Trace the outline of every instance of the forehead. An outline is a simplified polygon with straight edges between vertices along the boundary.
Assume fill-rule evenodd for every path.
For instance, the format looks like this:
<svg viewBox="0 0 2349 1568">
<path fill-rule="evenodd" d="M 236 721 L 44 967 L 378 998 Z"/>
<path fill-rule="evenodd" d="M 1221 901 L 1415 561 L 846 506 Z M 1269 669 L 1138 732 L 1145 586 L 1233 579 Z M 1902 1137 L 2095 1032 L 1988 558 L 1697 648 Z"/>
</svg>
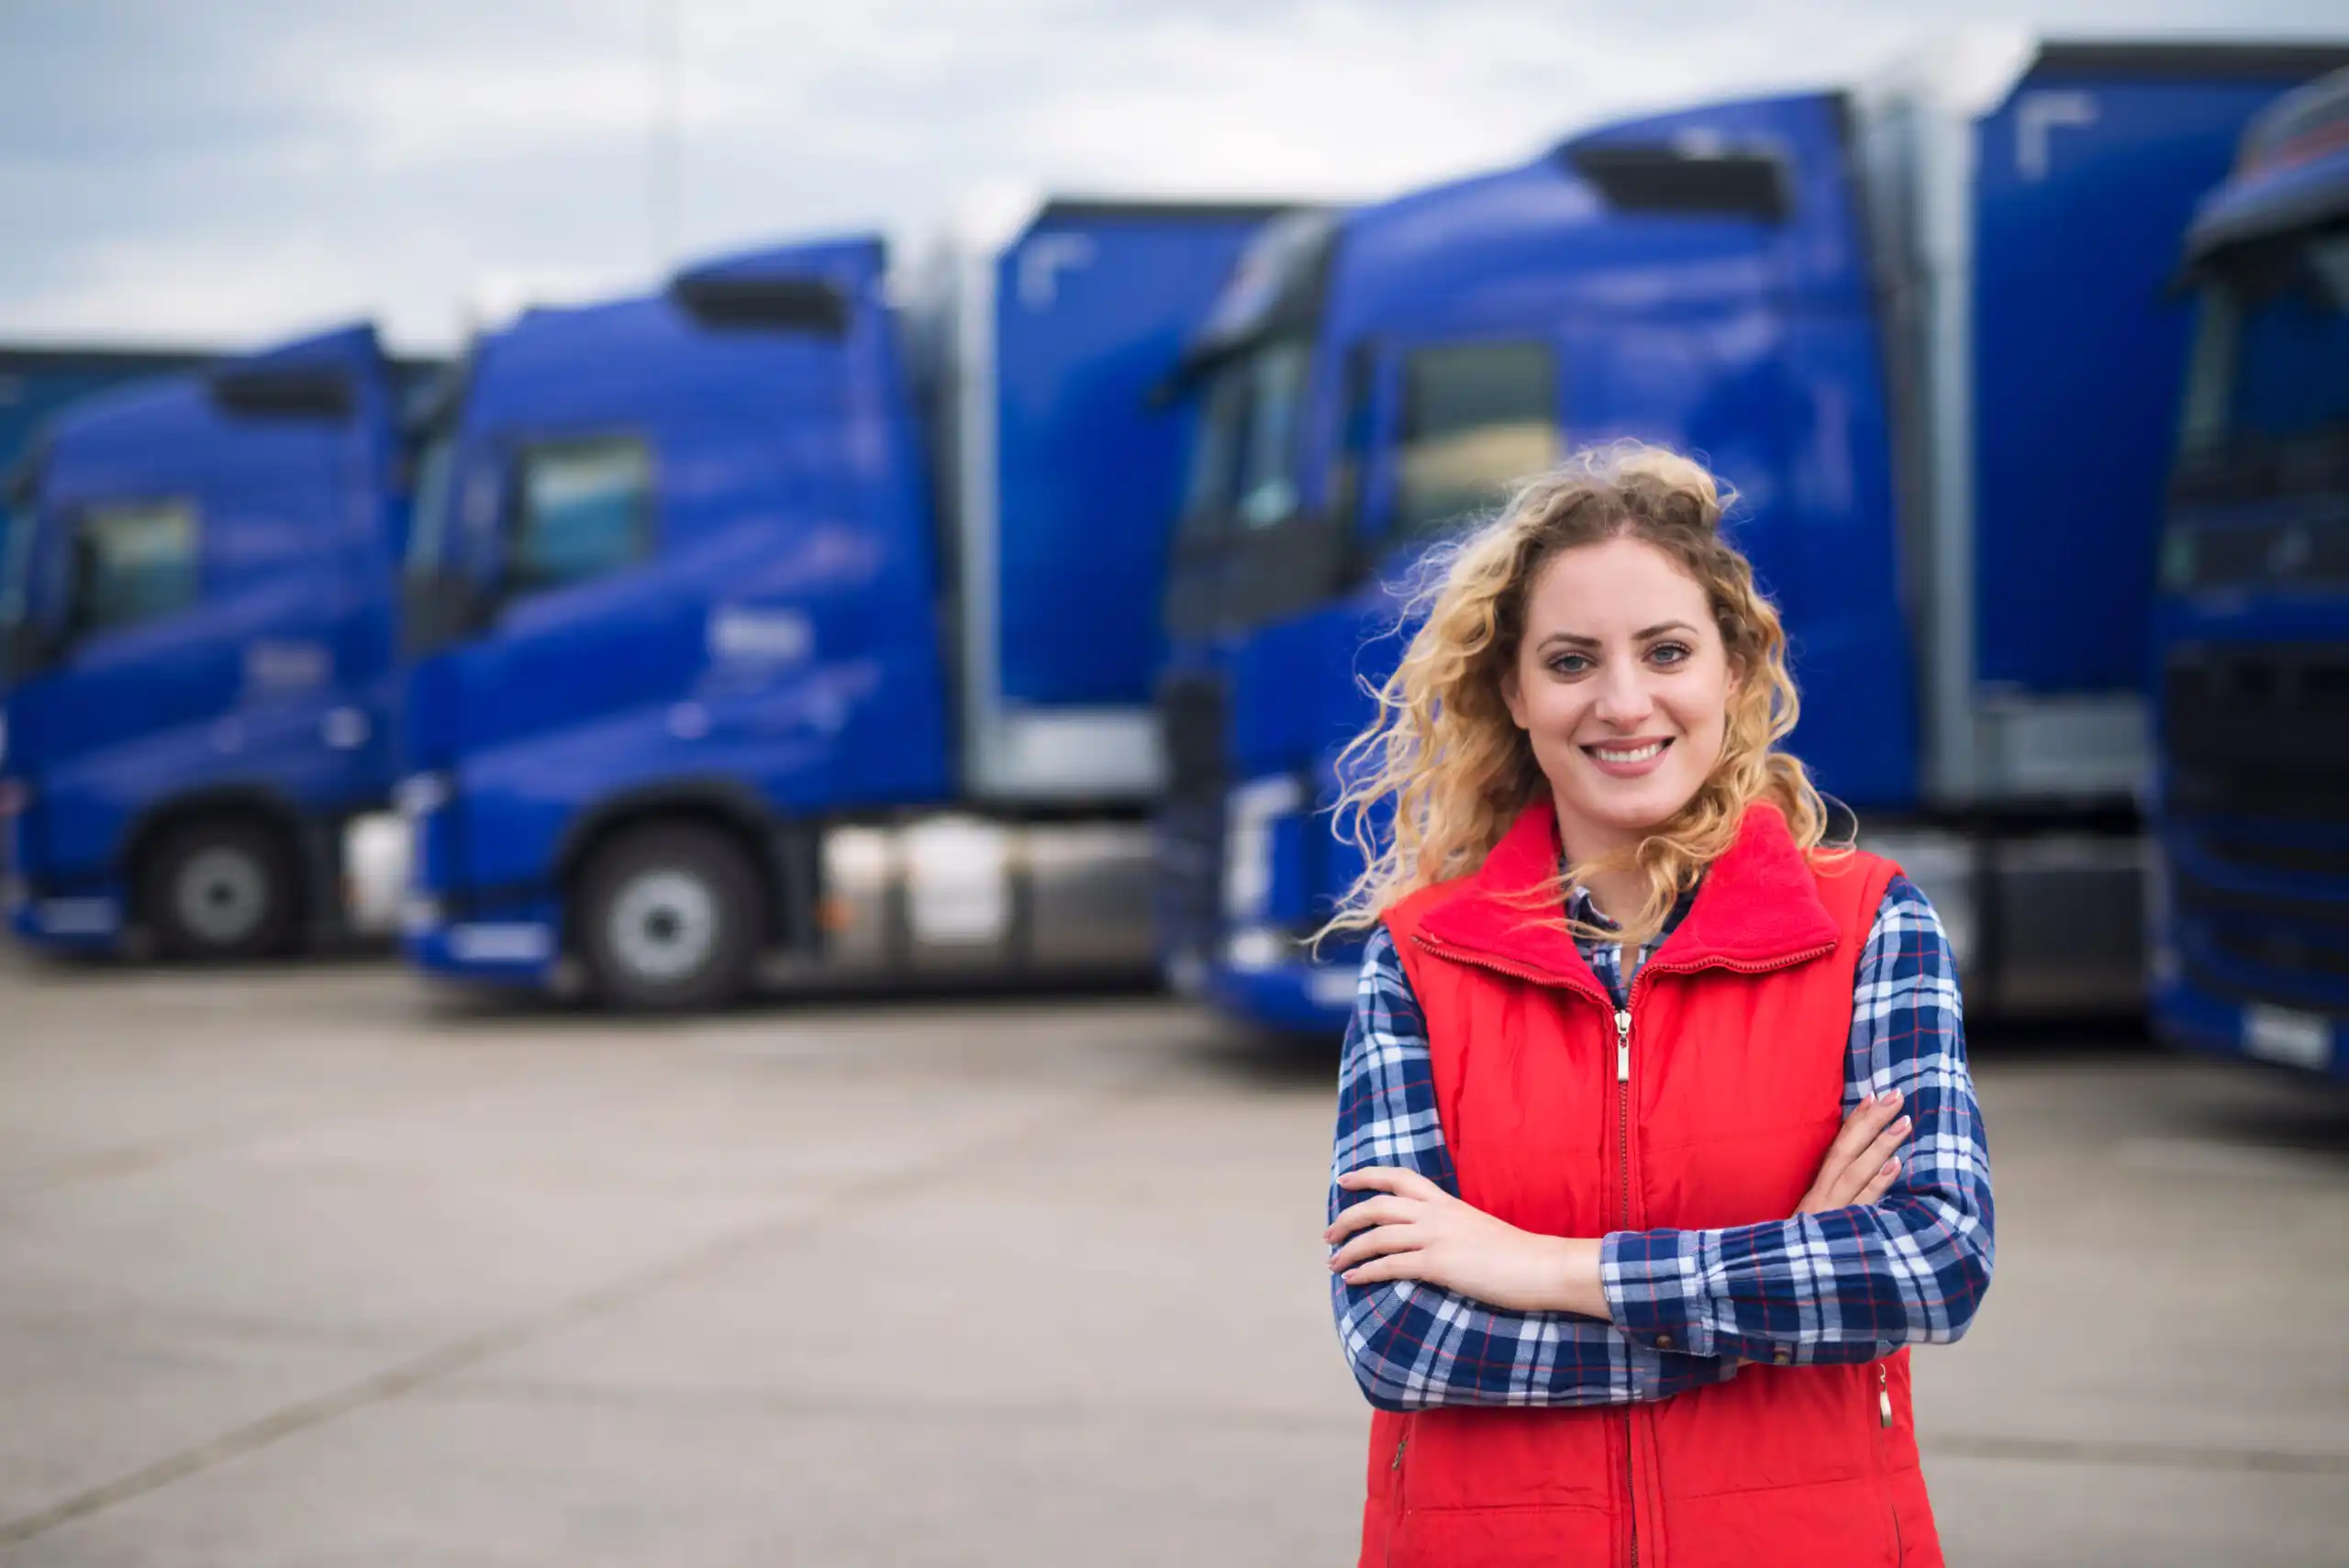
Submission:
<svg viewBox="0 0 2349 1568">
<path fill-rule="evenodd" d="M 1530 639 L 1562 630 L 1589 637 L 1635 630 L 1675 619 L 1702 628 L 1709 620 L 1707 591 L 1677 561 L 1650 544 L 1632 539 L 1620 538 L 1562 551 L 1539 568 L 1527 595 L 1526 631 Z"/>
</svg>

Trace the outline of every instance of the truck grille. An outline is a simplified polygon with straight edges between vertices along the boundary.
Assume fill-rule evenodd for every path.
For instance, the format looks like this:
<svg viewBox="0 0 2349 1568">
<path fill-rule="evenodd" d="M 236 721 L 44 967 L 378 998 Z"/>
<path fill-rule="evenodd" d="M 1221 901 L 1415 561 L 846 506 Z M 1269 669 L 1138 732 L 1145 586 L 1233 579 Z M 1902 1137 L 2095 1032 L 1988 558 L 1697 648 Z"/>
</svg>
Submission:
<svg viewBox="0 0 2349 1568">
<path fill-rule="evenodd" d="M 2192 979 L 2203 989 L 2243 1000 L 2349 1013 L 2349 644 L 2179 648 L 2165 664 L 2163 739 L 2174 831 L 2192 857 L 2175 878 L 2173 891 Z"/>
<path fill-rule="evenodd" d="M 2349 645 L 2332 643 L 2246 647 L 2188 646 L 2173 651 L 2165 671 L 2164 746 L 2170 774 L 2170 803 L 2187 813 L 2349 825 Z"/>
</svg>

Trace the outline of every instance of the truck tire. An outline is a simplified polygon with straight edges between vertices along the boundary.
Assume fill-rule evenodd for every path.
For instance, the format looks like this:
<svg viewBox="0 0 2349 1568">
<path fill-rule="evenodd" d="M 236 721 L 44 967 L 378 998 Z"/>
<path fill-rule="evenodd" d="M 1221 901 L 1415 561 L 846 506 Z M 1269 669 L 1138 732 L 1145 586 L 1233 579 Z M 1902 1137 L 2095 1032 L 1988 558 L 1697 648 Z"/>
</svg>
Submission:
<svg viewBox="0 0 2349 1568">
<path fill-rule="evenodd" d="M 632 1011 L 685 1012 L 719 1007 L 738 998 L 746 988 L 762 942 L 758 883 L 733 841 L 707 828 L 671 822 L 629 831 L 595 852 L 580 878 L 575 930 L 595 994 L 607 1005 Z"/>
<path fill-rule="evenodd" d="M 161 957 L 214 961 L 249 959 L 284 951 L 295 932 L 297 891 L 294 858 L 281 834 L 248 818 L 224 817 L 198 820 L 170 829 L 144 858 L 139 906 Z"/>
</svg>

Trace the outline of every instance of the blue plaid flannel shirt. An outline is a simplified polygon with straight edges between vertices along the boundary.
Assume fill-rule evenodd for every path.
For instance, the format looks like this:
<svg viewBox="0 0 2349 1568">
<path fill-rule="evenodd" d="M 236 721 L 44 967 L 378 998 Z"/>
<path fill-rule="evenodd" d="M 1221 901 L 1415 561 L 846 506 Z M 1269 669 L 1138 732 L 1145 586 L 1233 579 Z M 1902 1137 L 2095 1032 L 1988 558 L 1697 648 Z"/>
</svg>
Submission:
<svg viewBox="0 0 2349 1568">
<path fill-rule="evenodd" d="M 1868 1092 L 1902 1091 L 1913 1126 L 1894 1187 L 1876 1204 L 1723 1229 L 1617 1231 L 1603 1238 L 1602 1283 L 1613 1321 L 1568 1313 L 1505 1311 L 1419 1281 L 1353 1284 L 1331 1276 L 1341 1344 L 1370 1403 L 1393 1411 L 1443 1406 L 1589 1406 L 1655 1401 L 1734 1376 L 1739 1357 L 1778 1364 L 1866 1362 L 1909 1343 L 1955 1340 L 1968 1326 L 1993 1269 L 1993 1210 L 1985 1134 L 1966 1062 L 1955 964 L 1932 906 L 1907 878 L 1895 876 L 1880 904 L 1857 968 L 1842 1108 L 1847 1116 Z M 1329 1215 L 1376 1195 L 1337 1188 L 1338 1173 L 1372 1165 L 1410 1168 L 1457 1196 L 1458 1182 L 1441 1125 L 1423 1018 L 1385 926 L 1370 934 L 1342 1055 Z M 1628 986 L 1618 945 L 1586 939 L 1577 944 L 1620 1007 Z M 1602 930 L 1610 925 L 1578 890 L 1575 917 Z M 1667 936 L 1688 906 L 1686 898 L 1664 929 Z"/>
</svg>

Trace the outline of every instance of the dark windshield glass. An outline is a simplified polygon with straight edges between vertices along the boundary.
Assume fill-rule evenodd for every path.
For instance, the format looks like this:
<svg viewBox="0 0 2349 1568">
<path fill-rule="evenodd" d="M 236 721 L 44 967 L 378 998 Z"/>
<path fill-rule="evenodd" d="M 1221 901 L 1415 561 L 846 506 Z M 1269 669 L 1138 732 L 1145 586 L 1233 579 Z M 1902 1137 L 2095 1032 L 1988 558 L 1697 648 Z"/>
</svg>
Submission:
<svg viewBox="0 0 2349 1568">
<path fill-rule="evenodd" d="M 2206 284 L 2181 430 L 2181 449 L 2190 454 L 2246 443 L 2282 443 L 2349 424 L 2349 232 L 2309 233 L 2220 260 L 2217 274 Z"/>
<path fill-rule="evenodd" d="M 1299 339 L 1280 339 L 1262 344 L 1222 364 L 1208 377 L 1201 401 L 1183 511 L 1186 533 L 1211 533 L 1230 521 L 1250 530 L 1270 527 L 1295 513 L 1298 501 L 1297 447 L 1310 359 L 1309 345 Z"/>
<path fill-rule="evenodd" d="M 1193 438 L 1182 511 L 1182 528 L 1185 534 L 1202 535 L 1215 532 L 1229 511 L 1234 479 L 1236 456 L 1242 444 L 1248 395 L 1244 365 L 1235 362 L 1219 368 L 1206 381 Z"/>
<path fill-rule="evenodd" d="M 410 577 L 428 578 L 442 567 L 451 544 L 451 519 L 454 510 L 453 485 L 454 420 L 429 434 L 418 461 L 406 565 Z"/>
<path fill-rule="evenodd" d="M 24 617 L 28 601 L 33 538 L 33 509 L 28 504 L 0 510 L 0 629 L 14 625 Z"/>
<path fill-rule="evenodd" d="M 1268 344 L 1252 357 L 1247 443 L 1243 452 L 1234 509 L 1242 526 L 1256 528 L 1272 526 L 1294 513 L 1298 503 L 1297 439 L 1301 422 L 1309 359 L 1308 346 L 1296 340 Z"/>
</svg>

